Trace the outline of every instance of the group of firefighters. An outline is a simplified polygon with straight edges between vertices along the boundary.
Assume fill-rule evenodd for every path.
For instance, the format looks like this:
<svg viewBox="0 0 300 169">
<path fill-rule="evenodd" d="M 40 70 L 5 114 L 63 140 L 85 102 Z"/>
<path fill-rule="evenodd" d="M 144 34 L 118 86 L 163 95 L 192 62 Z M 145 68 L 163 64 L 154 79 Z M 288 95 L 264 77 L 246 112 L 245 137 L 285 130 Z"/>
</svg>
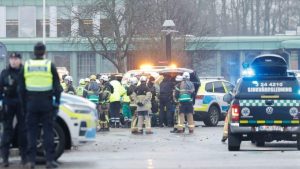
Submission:
<svg viewBox="0 0 300 169">
<path fill-rule="evenodd" d="M 158 84 L 153 76 L 132 76 L 123 84 L 117 80 L 115 76 L 101 75 L 97 76 L 92 74 L 89 78 L 84 79 L 80 79 L 78 88 L 73 87 L 73 80 L 71 76 L 63 76 L 61 84 L 65 93 L 72 94 L 83 97 L 93 102 L 97 105 L 98 115 L 98 131 L 109 131 L 109 128 L 117 128 L 122 127 L 131 129 L 132 134 L 143 134 L 143 128 L 145 128 L 145 134 L 153 134 L 151 127 L 153 125 L 173 127 L 172 133 L 183 133 L 186 124 L 185 119 L 187 119 L 188 123 L 189 133 L 193 133 L 194 126 L 193 115 L 193 99 L 195 90 L 194 85 L 190 80 L 190 75 L 187 71 L 180 75 L 176 76 L 175 81 L 171 77 L 170 75 L 164 75 L 164 79 Z M 158 115 L 159 113 L 159 120 L 157 119 Z"/>
</svg>

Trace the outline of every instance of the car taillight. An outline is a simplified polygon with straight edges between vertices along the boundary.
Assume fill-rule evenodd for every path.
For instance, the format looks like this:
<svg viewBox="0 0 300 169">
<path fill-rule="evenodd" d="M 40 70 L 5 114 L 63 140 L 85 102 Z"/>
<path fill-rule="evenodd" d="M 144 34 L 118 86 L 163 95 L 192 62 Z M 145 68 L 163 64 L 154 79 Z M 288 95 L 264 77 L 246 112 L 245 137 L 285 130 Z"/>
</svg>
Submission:
<svg viewBox="0 0 300 169">
<path fill-rule="evenodd" d="M 204 95 L 198 95 L 197 94 L 196 99 L 201 99 L 201 101 L 204 97 Z"/>
<path fill-rule="evenodd" d="M 232 115 L 231 113 L 232 117 L 231 120 L 234 122 L 238 122 L 240 118 L 240 106 L 237 104 L 233 104 L 231 107 Z"/>
</svg>

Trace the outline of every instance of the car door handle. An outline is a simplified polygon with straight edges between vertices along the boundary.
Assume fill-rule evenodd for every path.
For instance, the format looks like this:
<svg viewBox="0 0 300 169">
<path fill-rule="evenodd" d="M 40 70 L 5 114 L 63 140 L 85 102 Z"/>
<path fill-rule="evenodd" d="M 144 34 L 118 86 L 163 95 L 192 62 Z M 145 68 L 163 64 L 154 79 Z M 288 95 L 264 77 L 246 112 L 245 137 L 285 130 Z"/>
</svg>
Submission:
<svg viewBox="0 0 300 169">
<path fill-rule="evenodd" d="M 274 104 L 274 100 L 266 100 L 265 103 L 266 105 L 270 106 Z"/>
</svg>

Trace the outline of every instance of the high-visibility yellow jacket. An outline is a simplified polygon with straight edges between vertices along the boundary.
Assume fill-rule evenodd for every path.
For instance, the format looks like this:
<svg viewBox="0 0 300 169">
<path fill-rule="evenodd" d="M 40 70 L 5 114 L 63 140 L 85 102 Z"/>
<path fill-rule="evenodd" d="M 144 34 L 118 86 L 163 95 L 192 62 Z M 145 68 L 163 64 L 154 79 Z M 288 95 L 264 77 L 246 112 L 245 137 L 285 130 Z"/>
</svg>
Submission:
<svg viewBox="0 0 300 169">
<path fill-rule="evenodd" d="M 81 85 L 76 88 L 76 93 L 77 95 L 82 97 L 85 89 L 85 85 Z"/>
<path fill-rule="evenodd" d="M 114 80 L 109 83 L 113 86 L 113 90 L 114 89 L 112 94 L 110 96 L 110 102 L 114 102 L 121 101 L 121 98 L 126 92 L 125 88 L 123 87 L 119 81 L 115 80 Z"/>
<path fill-rule="evenodd" d="M 24 67 L 24 74 L 26 89 L 28 91 L 35 91 L 40 92 L 45 91 L 49 91 L 53 89 L 53 76 L 51 70 L 51 61 L 49 60 L 28 60 L 30 61 L 26 61 Z"/>
</svg>

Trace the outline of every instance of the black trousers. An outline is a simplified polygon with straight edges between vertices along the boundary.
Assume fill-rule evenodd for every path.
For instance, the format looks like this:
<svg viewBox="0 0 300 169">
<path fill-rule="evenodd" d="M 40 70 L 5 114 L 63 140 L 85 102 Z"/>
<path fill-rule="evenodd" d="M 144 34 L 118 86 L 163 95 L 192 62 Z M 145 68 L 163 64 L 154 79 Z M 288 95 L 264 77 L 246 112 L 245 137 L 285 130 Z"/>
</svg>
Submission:
<svg viewBox="0 0 300 169">
<path fill-rule="evenodd" d="M 46 155 L 46 160 L 49 161 L 53 161 L 54 159 L 54 154 L 55 150 L 54 143 L 54 134 L 53 130 L 54 130 L 53 126 L 54 122 L 54 114 L 52 104 L 52 100 L 53 99 L 49 98 L 33 97 L 35 98 L 29 98 L 27 102 L 27 108 L 26 123 L 28 131 L 27 135 L 28 147 L 28 161 L 34 163 L 35 163 L 36 158 L 37 146 L 37 139 L 39 134 L 40 136 L 40 124 L 42 124 L 43 134 L 43 145 L 45 149 Z"/>
<path fill-rule="evenodd" d="M 170 127 L 174 125 L 173 118 L 172 104 L 170 99 L 162 99 L 164 98 L 160 99 L 160 106 L 159 104 L 160 109 L 159 120 L 160 125 L 163 125 L 164 124 Z"/>
<path fill-rule="evenodd" d="M 119 123 L 120 121 L 120 117 L 121 105 L 120 101 L 115 101 L 117 102 L 111 102 L 110 105 L 110 122 L 113 123 Z"/>
<path fill-rule="evenodd" d="M 2 157 L 4 161 L 7 161 L 9 157 L 9 151 L 11 143 L 15 133 L 14 126 L 14 119 L 15 115 L 17 119 L 17 124 L 16 128 L 19 148 L 22 161 L 26 160 L 27 143 L 26 138 L 26 133 L 25 118 L 24 112 L 21 111 L 21 106 L 22 105 L 19 104 L 15 105 L 5 105 L 4 108 L 4 117 L 3 126 L 4 128 L 3 135 L 1 143 L 1 149 Z"/>
</svg>

